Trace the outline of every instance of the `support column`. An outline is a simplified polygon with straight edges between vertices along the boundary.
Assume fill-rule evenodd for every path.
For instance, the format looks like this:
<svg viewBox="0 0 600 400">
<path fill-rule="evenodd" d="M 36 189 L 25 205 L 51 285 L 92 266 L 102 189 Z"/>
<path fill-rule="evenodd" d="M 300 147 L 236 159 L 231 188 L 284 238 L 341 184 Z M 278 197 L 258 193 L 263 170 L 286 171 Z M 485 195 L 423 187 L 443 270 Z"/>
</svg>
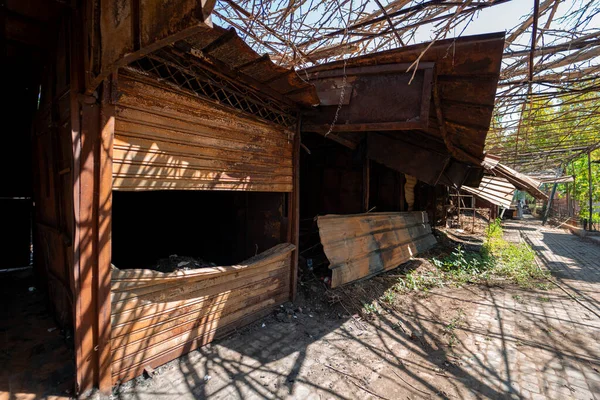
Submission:
<svg viewBox="0 0 600 400">
<path fill-rule="evenodd" d="M 588 151 L 588 169 L 589 203 L 589 215 L 588 228 L 591 232 L 592 228 L 593 208 L 593 191 L 592 184 L 591 163 L 591 151 L 592 150 Z"/>
</svg>

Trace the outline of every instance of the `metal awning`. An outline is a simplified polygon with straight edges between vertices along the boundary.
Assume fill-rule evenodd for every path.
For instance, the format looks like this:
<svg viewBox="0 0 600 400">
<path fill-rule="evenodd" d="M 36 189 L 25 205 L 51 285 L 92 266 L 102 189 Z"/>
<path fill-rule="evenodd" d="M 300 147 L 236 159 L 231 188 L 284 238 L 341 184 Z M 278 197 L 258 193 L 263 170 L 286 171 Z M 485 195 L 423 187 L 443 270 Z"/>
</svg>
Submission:
<svg viewBox="0 0 600 400">
<path fill-rule="evenodd" d="M 479 187 L 475 188 L 464 186 L 461 188 L 465 191 L 493 204 L 499 206 L 506 208 L 509 208 L 515 192 L 516 187 L 507 180 L 505 178 L 493 176 L 484 176 Z"/>
</svg>

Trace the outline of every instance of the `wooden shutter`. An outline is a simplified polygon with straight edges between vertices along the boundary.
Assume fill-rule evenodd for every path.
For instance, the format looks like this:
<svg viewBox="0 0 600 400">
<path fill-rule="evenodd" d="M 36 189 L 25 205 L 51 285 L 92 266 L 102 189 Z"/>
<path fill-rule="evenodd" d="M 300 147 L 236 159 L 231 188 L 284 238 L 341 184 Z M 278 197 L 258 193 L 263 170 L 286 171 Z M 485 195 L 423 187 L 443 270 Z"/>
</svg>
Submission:
<svg viewBox="0 0 600 400">
<path fill-rule="evenodd" d="M 292 151 L 293 131 L 274 124 L 260 121 L 247 114 L 198 97 L 165 83 L 127 70 L 119 75 L 118 85 L 119 97 L 117 102 L 113 160 L 113 190 L 228 190 L 282 192 L 292 192 Z"/>
</svg>

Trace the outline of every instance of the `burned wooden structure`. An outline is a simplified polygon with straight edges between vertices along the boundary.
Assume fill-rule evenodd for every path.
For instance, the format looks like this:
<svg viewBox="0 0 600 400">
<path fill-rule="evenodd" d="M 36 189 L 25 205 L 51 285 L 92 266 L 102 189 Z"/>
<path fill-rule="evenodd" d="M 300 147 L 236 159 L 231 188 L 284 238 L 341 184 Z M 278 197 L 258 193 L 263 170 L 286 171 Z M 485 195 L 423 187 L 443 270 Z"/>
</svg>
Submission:
<svg viewBox="0 0 600 400">
<path fill-rule="evenodd" d="M 320 106 L 305 112 L 302 125 L 302 142 L 308 151 L 301 153 L 301 252 L 319 249 L 320 241 L 332 272 L 333 287 L 392 268 L 435 243 L 429 224 L 441 223 L 445 217 L 444 208 L 449 191 L 468 186 L 478 187 L 483 177 L 484 143 L 491 121 L 504 44 L 504 33 L 454 39 L 396 49 L 316 66 L 302 72 L 315 84 L 320 100 Z"/>
<path fill-rule="evenodd" d="M 37 115 L 33 124 L 34 197 L 36 209 L 34 232 L 35 264 L 47 288 L 53 309 L 63 328 L 73 331 L 77 393 L 97 387 L 106 393 L 113 385 L 139 375 L 145 367 L 163 363 L 259 317 L 294 296 L 297 254 L 299 133 L 301 109 L 319 103 L 314 88 L 290 71 L 253 52 L 233 31 L 213 26 L 209 16 L 214 2 L 182 0 L 175 3 L 84 1 L 70 7 L 57 5 L 52 26 L 57 34 L 48 35 L 41 62 L 45 65 Z M 208 268 L 167 273 L 148 270 L 155 259 L 179 253 L 200 256 L 212 262 Z M 35 106 L 35 92 L 29 100 Z"/>
<path fill-rule="evenodd" d="M 424 52 L 425 46 L 414 46 L 311 68 L 301 76 L 252 51 L 234 32 L 214 26 L 209 18 L 214 2 L 189 0 L 168 2 L 100 0 L 37 6 L 47 12 L 45 41 L 36 57 L 23 57 L 30 51 L 16 46 L 14 71 L 33 61 L 45 67 L 34 70 L 32 86 L 41 90 L 22 95 L 31 124 L 32 196 L 35 202 L 33 231 L 34 265 L 47 289 L 55 315 L 65 329 L 73 331 L 77 394 L 95 387 L 107 393 L 114 384 L 140 375 L 144 368 L 157 366 L 250 322 L 295 296 L 299 250 L 315 238 L 300 243 L 301 212 L 312 222 L 315 215 L 344 214 L 318 217 L 323 231 L 349 232 L 358 243 L 368 243 L 360 235 L 364 230 L 380 253 L 377 263 L 371 264 L 367 252 L 350 262 L 336 262 L 342 283 L 392 268 L 433 243 L 429 221 L 436 222 L 437 196 L 443 185 L 478 185 L 482 172 L 479 162 L 492 108 L 503 38 L 500 34 L 438 42 Z M 148 269 L 157 258 L 175 255 L 198 255 L 212 262 L 209 267 L 161 272 Z M 36 12 L 9 1 L 12 14 Z M 17 24 L 11 40 L 40 39 L 34 34 L 23 38 Z M 424 53 L 412 71 L 406 69 Z M 360 269 L 350 267 L 362 257 Z M 382 213 L 359 215 L 373 209 Z"/>
</svg>

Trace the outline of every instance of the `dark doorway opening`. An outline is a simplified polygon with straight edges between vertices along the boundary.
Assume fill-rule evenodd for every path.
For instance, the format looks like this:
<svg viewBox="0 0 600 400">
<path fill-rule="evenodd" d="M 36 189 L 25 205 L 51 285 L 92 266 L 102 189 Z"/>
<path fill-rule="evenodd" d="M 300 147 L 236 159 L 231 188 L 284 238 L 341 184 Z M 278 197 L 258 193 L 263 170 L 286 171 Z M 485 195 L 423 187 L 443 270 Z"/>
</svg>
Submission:
<svg viewBox="0 0 600 400">
<path fill-rule="evenodd" d="M 113 191 L 112 241 L 112 264 L 119 269 L 148 268 L 154 269 L 158 261 L 174 255 L 197 258 L 216 265 L 233 265 L 287 241 L 288 224 L 285 193 L 214 191 L 157 191 L 135 192 Z"/>
</svg>

